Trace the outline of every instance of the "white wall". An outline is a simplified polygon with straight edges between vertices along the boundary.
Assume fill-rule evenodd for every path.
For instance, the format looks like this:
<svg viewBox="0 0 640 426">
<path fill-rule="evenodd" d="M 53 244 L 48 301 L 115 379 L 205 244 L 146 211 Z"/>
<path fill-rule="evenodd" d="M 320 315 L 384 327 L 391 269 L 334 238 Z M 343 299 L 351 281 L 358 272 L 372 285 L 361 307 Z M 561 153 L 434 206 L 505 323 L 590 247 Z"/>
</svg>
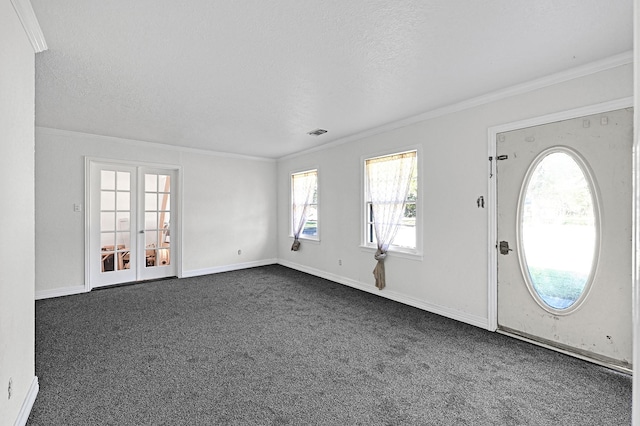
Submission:
<svg viewBox="0 0 640 426">
<path fill-rule="evenodd" d="M 1 0 L 0 5 L 0 97 L 0 205 L 0 219 L 3 242 L 0 246 L 0 256 L 2 267 L 0 278 L 0 425 L 13 424 L 19 416 L 22 407 L 37 381 L 34 370 L 35 329 L 34 316 L 34 103 L 35 89 L 34 52 L 10 0 Z M 12 396 L 8 398 L 9 379 L 13 384 Z"/>
<path fill-rule="evenodd" d="M 631 96 L 633 92 L 633 70 L 629 63 L 577 78 L 490 102 L 342 144 L 334 144 L 324 149 L 283 159 L 278 162 L 278 251 L 280 263 L 482 327 L 488 327 L 488 222 L 487 209 L 478 209 L 476 199 L 482 195 L 487 201 L 488 181 L 488 128 L 494 126 Z M 410 259 L 390 254 L 386 261 L 387 287 L 381 291 L 375 289 L 372 271 L 375 265 L 372 251 L 361 248 L 361 158 L 391 149 L 402 149 L 408 146 L 419 146 L 421 150 L 423 217 L 421 225 L 424 242 L 422 260 Z M 303 243 L 300 252 L 290 252 L 291 239 L 286 232 L 289 228 L 289 174 L 293 171 L 318 166 L 319 178 L 319 211 L 320 243 Z"/>
<path fill-rule="evenodd" d="M 276 161 L 234 156 L 225 156 L 194 150 L 181 150 L 161 145 L 37 127 L 36 132 L 36 297 L 50 297 L 83 291 L 85 282 L 84 258 L 84 212 L 74 212 L 73 204 L 84 204 L 84 156 L 117 161 L 136 161 L 180 166 L 182 170 L 183 213 L 182 217 L 183 245 L 181 276 L 189 276 L 276 262 L 276 190 L 274 186 L 276 171 Z"/>
</svg>

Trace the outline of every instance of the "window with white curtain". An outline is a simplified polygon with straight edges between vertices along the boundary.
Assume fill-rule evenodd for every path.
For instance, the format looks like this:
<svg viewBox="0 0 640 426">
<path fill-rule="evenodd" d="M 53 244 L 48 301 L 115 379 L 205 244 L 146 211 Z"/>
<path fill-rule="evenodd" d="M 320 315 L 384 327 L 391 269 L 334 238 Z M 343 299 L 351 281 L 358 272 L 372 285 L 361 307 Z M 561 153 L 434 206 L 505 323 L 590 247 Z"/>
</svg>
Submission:
<svg viewBox="0 0 640 426">
<path fill-rule="evenodd" d="M 291 233 L 296 240 L 301 239 L 312 239 L 317 240 L 319 236 L 318 229 L 318 189 L 317 185 L 318 175 L 318 170 L 314 169 L 301 172 L 291 173 Z"/>
<path fill-rule="evenodd" d="M 385 241 L 385 245 L 392 251 L 416 252 L 417 248 L 418 179 L 417 154 L 415 150 L 370 158 L 364 160 L 365 181 L 364 195 L 365 203 L 365 218 L 364 245 L 374 248 L 378 245 L 375 228 L 374 217 L 374 202 L 378 204 L 379 218 L 383 223 L 379 223 L 378 227 L 396 228 L 392 233 L 390 241 Z M 401 211 L 397 214 L 390 213 L 393 209 Z M 381 210 L 385 211 L 383 216 Z"/>
</svg>

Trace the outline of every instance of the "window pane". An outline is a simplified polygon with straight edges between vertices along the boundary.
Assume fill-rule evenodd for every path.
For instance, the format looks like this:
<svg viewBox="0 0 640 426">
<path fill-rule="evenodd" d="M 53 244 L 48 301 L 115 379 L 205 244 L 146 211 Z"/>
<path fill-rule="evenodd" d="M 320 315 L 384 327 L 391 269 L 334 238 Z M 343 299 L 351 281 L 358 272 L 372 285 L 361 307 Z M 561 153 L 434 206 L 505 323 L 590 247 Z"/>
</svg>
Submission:
<svg viewBox="0 0 640 426">
<path fill-rule="evenodd" d="M 158 176 L 159 180 L 158 191 L 161 192 L 170 192 L 170 176 L 168 175 L 160 175 Z"/>
<path fill-rule="evenodd" d="M 156 193 L 146 193 L 145 196 L 145 210 L 150 211 L 154 211 L 158 209 L 158 202 L 157 204 L 158 197 Z"/>
<path fill-rule="evenodd" d="M 120 231 L 128 231 L 130 228 L 130 213 L 128 212 L 118 212 L 117 215 L 117 229 Z"/>
<path fill-rule="evenodd" d="M 157 214 L 156 212 L 148 212 L 146 213 L 145 214 L 145 229 L 148 230 L 153 230 L 158 229 L 158 225 Z"/>
<path fill-rule="evenodd" d="M 115 233 L 111 232 L 107 232 L 105 233 L 101 233 L 101 247 L 104 251 L 104 249 L 110 250 L 114 250 L 115 238 Z"/>
<path fill-rule="evenodd" d="M 102 170 L 101 173 L 101 189 L 104 190 L 115 190 L 115 172 L 113 171 Z"/>
<path fill-rule="evenodd" d="M 157 179 L 157 175 L 155 174 L 145 174 L 145 191 L 148 192 L 157 192 L 158 190 Z"/>
<path fill-rule="evenodd" d="M 117 256 L 118 258 L 118 269 L 121 270 L 130 269 L 130 252 L 128 251 L 121 251 L 123 252 L 118 252 Z"/>
<path fill-rule="evenodd" d="M 162 228 L 168 228 L 170 225 L 170 220 L 171 214 L 168 210 L 167 212 L 164 212 L 163 224 L 162 222 L 161 227 Z"/>
<path fill-rule="evenodd" d="M 115 257 L 113 252 L 108 252 L 105 251 L 101 252 L 101 264 L 102 272 L 110 272 L 114 271 L 115 267 Z"/>
<path fill-rule="evenodd" d="M 398 229 L 397 233 L 393 241 L 393 244 L 400 247 L 413 248 L 416 246 L 416 239 L 415 226 L 409 226 L 401 225 Z"/>
<path fill-rule="evenodd" d="M 101 225 L 100 227 L 101 231 L 115 231 L 115 213 L 111 212 L 101 212 Z"/>
<path fill-rule="evenodd" d="M 403 223 L 406 224 L 408 220 L 413 219 L 413 223 L 415 226 L 416 210 L 416 203 L 414 202 L 409 202 L 405 204 L 404 216 Z"/>
<path fill-rule="evenodd" d="M 147 267 L 152 267 L 156 266 L 156 250 L 154 249 L 149 249 L 145 250 L 145 256 L 146 260 L 145 265 Z"/>
<path fill-rule="evenodd" d="M 377 243 L 376 231 L 382 240 L 391 246 L 397 246 L 405 248 L 416 248 L 416 227 L 418 186 L 417 179 L 417 151 L 409 151 L 390 155 L 378 157 L 365 160 L 365 195 L 367 216 L 364 221 L 366 243 Z"/>
<path fill-rule="evenodd" d="M 317 182 L 318 177 L 317 170 L 310 170 L 305 172 L 297 173 L 291 175 L 291 216 L 292 234 L 295 235 L 300 230 L 300 236 L 313 237 L 317 237 L 318 233 L 318 223 L 317 194 L 318 191 Z"/>
<path fill-rule="evenodd" d="M 128 232 L 117 232 L 116 236 L 117 240 L 117 249 L 120 250 L 126 249 L 130 248 L 130 233 Z"/>
<path fill-rule="evenodd" d="M 158 209 L 166 211 L 170 210 L 171 205 L 170 202 L 170 195 L 167 193 L 163 194 L 159 194 L 159 202 Z"/>
<path fill-rule="evenodd" d="M 157 258 L 157 262 L 158 266 L 170 265 L 170 250 L 168 249 L 159 249 L 156 254 Z"/>
<path fill-rule="evenodd" d="M 130 189 L 130 173 L 128 172 L 117 172 L 117 189 L 120 191 L 129 191 Z"/>
<path fill-rule="evenodd" d="M 306 236 L 317 236 L 317 206 L 313 205 L 309 205 L 307 213 L 307 220 L 301 233 Z"/>
<path fill-rule="evenodd" d="M 148 248 L 154 248 L 158 246 L 157 231 L 146 231 L 145 234 L 145 247 Z"/>
<path fill-rule="evenodd" d="M 111 191 L 101 191 L 101 205 L 100 209 L 104 211 L 105 210 L 115 210 L 115 192 Z"/>
<path fill-rule="evenodd" d="M 129 211 L 130 209 L 130 192 L 117 192 L 117 210 L 122 211 Z"/>
</svg>

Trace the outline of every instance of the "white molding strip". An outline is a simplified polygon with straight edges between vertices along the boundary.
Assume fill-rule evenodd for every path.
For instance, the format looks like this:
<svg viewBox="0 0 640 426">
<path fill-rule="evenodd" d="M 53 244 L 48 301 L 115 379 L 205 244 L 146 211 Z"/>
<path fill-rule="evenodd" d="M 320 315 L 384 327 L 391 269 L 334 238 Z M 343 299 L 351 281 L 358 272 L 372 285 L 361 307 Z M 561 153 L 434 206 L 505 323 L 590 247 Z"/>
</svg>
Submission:
<svg viewBox="0 0 640 426">
<path fill-rule="evenodd" d="M 633 187 L 632 236 L 632 250 L 633 254 L 632 261 L 632 333 L 633 350 L 632 365 L 636 367 L 636 373 L 640 365 L 640 127 L 640 69 L 637 63 L 634 69 L 634 94 L 635 98 L 634 109 L 634 125 L 632 159 Z M 634 374 L 632 381 L 632 425 L 640 425 L 640 374 Z M 640 0 L 634 0 L 634 52 L 636 57 L 640 57 Z"/>
<path fill-rule="evenodd" d="M 35 300 L 47 299 L 85 293 L 89 291 L 83 284 L 82 286 L 78 286 L 58 288 L 54 289 L 36 291 L 35 296 Z"/>
<path fill-rule="evenodd" d="M 497 181 L 491 177 L 496 176 L 496 161 L 491 161 L 488 182 L 488 241 L 488 329 L 494 331 L 498 329 L 498 309 L 497 302 L 498 282 L 497 271 L 498 267 L 497 246 L 498 235 L 497 210 Z M 488 157 L 496 158 L 496 138 L 499 133 L 581 117 L 634 106 L 634 97 L 628 97 L 620 99 L 559 112 L 495 126 L 488 128 Z"/>
<path fill-rule="evenodd" d="M 39 384 L 37 376 L 34 376 L 27 394 L 16 419 L 13 426 L 22 426 L 26 425 L 33 406 L 39 391 Z"/>
<path fill-rule="evenodd" d="M 219 273 L 232 271 L 275 264 L 279 263 L 277 259 L 266 259 L 262 260 L 235 264 L 200 269 L 194 270 L 183 271 L 182 278 L 194 277 L 199 276 Z"/>
<path fill-rule="evenodd" d="M 243 159 L 248 160 L 270 162 L 275 162 L 278 160 L 269 158 L 228 153 L 168 144 L 162 143 L 123 138 L 68 130 L 40 126 L 36 126 L 36 138 L 41 134 L 64 137 L 74 139 L 81 139 L 85 140 L 90 139 L 104 143 L 123 143 L 144 148 L 165 149 L 163 150 L 171 151 L 228 158 Z"/>
<path fill-rule="evenodd" d="M 488 319 L 443 306 L 434 304 L 420 300 L 395 292 L 386 289 L 381 291 L 374 286 L 365 284 L 351 279 L 309 267 L 285 260 L 281 259 L 277 262 L 283 266 L 303 272 L 360 290 L 429 312 L 488 330 Z"/>
<path fill-rule="evenodd" d="M 20 20 L 28 38 L 31 43 L 35 53 L 39 53 L 48 49 L 48 47 L 35 13 L 29 0 L 10 0 Z"/>
<path fill-rule="evenodd" d="M 458 112 L 543 88 L 625 65 L 633 64 L 634 60 L 633 51 L 629 51 L 617 55 L 547 76 L 492 92 L 460 102 L 410 117 L 389 123 L 324 144 L 320 146 L 281 157 L 279 160 L 286 160 L 326 149 L 386 132 L 420 122 Z"/>
</svg>

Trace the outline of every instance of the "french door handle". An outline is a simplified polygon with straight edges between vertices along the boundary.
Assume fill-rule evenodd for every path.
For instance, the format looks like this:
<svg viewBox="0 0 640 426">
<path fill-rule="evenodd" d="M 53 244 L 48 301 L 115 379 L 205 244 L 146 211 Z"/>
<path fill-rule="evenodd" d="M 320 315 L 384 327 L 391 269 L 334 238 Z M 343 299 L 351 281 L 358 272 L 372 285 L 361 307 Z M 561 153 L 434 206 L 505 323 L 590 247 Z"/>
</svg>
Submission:
<svg viewBox="0 0 640 426">
<path fill-rule="evenodd" d="M 144 231 L 142 230 L 138 232 L 140 233 L 138 234 L 144 234 Z"/>
</svg>

